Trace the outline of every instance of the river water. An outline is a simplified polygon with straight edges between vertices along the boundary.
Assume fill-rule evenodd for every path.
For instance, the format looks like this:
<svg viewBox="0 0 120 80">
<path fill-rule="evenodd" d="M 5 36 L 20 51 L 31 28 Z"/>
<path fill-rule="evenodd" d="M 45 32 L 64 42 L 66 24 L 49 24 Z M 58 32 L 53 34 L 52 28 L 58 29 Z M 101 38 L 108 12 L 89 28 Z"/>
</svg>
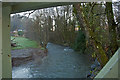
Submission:
<svg viewBox="0 0 120 80">
<path fill-rule="evenodd" d="M 41 58 L 36 59 L 32 61 L 30 61 L 27 63 L 17 67 L 13 67 L 12 72 L 12 77 L 15 78 L 85 78 L 90 69 L 90 67 L 91 63 L 90 63 L 88 58 L 84 55 L 83 54 L 79 54 L 68 47 L 66 47 L 58 45 L 52 43 L 48 43 L 47 47 L 48 49 L 48 56 L 43 58 L 41 61 Z"/>
</svg>

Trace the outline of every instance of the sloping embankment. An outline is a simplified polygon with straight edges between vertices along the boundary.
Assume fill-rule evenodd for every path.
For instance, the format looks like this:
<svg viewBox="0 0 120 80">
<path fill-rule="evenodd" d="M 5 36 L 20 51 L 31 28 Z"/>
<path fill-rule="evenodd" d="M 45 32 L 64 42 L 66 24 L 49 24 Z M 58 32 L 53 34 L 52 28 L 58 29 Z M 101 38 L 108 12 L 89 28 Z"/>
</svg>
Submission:
<svg viewBox="0 0 120 80">
<path fill-rule="evenodd" d="M 22 64 L 24 64 L 31 60 L 33 60 L 39 57 L 40 58 L 42 59 L 44 56 L 47 56 L 47 53 L 43 50 L 42 50 L 39 48 L 31 48 L 27 49 L 13 50 L 11 51 L 12 57 L 12 66 L 18 66 Z"/>
</svg>

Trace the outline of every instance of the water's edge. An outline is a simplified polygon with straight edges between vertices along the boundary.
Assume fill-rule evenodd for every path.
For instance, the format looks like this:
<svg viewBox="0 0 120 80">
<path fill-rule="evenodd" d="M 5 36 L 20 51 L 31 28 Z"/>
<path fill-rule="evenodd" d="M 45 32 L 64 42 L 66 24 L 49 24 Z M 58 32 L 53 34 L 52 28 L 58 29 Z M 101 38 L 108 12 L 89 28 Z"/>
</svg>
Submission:
<svg viewBox="0 0 120 80">
<path fill-rule="evenodd" d="M 42 58 L 39 57 L 39 56 L 35 59 L 31 61 L 28 61 L 28 62 L 17 67 L 13 67 L 12 72 L 12 77 L 15 78 L 85 78 L 90 69 L 90 67 L 91 63 L 90 63 L 88 58 L 84 55 L 83 54 L 79 54 L 75 52 L 71 49 L 68 47 L 66 47 L 50 43 L 49 42 L 47 46 L 48 50 L 48 55 L 46 57 Z"/>
</svg>

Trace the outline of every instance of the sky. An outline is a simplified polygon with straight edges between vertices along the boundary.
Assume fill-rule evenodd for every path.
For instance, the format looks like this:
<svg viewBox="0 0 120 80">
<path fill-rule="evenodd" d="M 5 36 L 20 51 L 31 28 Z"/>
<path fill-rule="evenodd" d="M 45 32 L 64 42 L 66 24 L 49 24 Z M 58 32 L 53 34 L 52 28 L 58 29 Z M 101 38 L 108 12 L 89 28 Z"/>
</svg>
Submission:
<svg viewBox="0 0 120 80">
<path fill-rule="evenodd" d="M 113 0 L 111 1 L 116 2 L 118 0 Z"/>
<path fill-rule="evenodd" d="M 5 1 L 11 2 L 15 2 L 15 0 L 1 0 L 0 1 L 4 1 L 7 2 Z M 24 2 L 24 0 L 20 1 L 22 0 L 16 0 L 18 2 Z M 115 1 L 120 1 L 120 0 L 111 0 L 113 1 L 117 2 Z M 50 1 L 48 0 L 44 0 L 48 2 Z M 33 0 L 28 0 L 28 2 L 31 1 Z M 72 0 L 70 1 L 74 2 L 74 0 Z M 99 0 L 95 0 L 93 1 L 97 1 Z M 32 1 L 36 2 L 34 0 Z M 55 1 L 53 0 L 52 0 L 53 2 Z M 62 2 L 64 1 L 62 0 L 61 0 Z M 88 1 L 90 0 L 85 0 Z M 105 0 L 108 1 L 110 0 Z M 36 0 L 36 1 L 37 1 L 38 0 Z M 77 1 L 78 0 L 76 0 L 76 1 Z M 42 2 L 43 2 L 43 1 L 42 0 Z M 68 0 L 68 1 L 69 1 L 69 0 Z"/>
<path fill-rule="evenodd" d="M 25 14 L 23 13 L 28 13 L 34 11 L 32 10 L 30 11 L 29 11 L 18 13 L 17 14 L 23 15 Z M 112 0 L 112 2 L 119 2 L 120 0 Z M 29 17 L 32 18 L 32 15 L 31 17 L 32 13 Z M 24 15 L 27 16 L 27 18 L 29 14 Z M 14 14 L 11 14 L 12 17 Z M 34 14 L 34 13 L 33 12 L 33 14 Z"/>
</svg>

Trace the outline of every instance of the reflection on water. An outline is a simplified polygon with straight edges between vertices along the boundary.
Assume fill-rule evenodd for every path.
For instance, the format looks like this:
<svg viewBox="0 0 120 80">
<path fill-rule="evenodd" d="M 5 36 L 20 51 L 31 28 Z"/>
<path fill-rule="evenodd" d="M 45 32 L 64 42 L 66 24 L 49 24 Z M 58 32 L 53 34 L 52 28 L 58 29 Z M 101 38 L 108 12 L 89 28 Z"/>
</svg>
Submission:
<svg viewBox="0 0 120 80">
<path fill-rule="evenodd" d="M 33 61 L 31 61 L 26 64 L 22 65 L 18 67 L 13 67 L 12 76 L 14 78 L 85 78 L 87 73 L 88 73 L 90 64 L 88 61 L 89 61 L 86 57 L 85 55 L 81 55 L 75 52 L 71 49 L 68 47 L 61 46 L 54 44 L 50 43 L 49 42 L 47 46 L 48 50 L 48 56 L 43 58 L 42 60 L 40 58 L 36 59 Z M 40 62 L 42 61 L 42 63 Z"/>
</svg>

